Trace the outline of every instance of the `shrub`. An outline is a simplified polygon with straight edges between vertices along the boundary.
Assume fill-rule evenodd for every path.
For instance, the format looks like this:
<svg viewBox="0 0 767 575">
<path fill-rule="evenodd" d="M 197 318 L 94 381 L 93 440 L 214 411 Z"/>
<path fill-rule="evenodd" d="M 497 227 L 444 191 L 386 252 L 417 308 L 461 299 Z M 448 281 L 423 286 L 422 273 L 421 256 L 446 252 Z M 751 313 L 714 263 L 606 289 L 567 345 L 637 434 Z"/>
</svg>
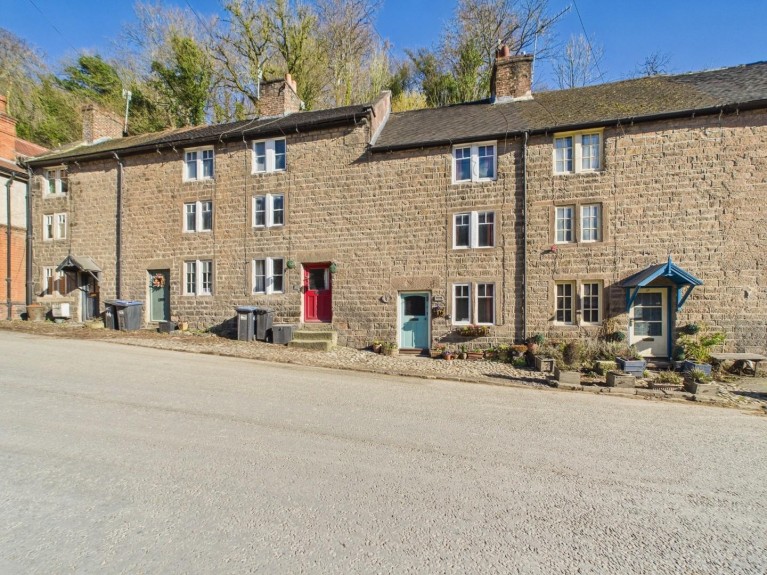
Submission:
<svg viewBox="0 0 767 575">
<path fill-rule="evenodd" d="M 674 371 L 669 370 L 667 371 L 663 371 L 658 374 L 655 380 L 660 383 L 665 383 L 672 384 L 681 385 L 683 381 L 683 377 Z"/>
<path fill-rule="evenodd" d="M 726 337 L 723 332 L 713 332 L 705 325 L 697 326 L 697 330 L 692 335 L 688 332 L 678 338 L 678 343 L 683 347 L 684 351 L 685 357 L 697 363 L 706 363 L 710 362 L 712 348 L 725 344 Z"/>
<path fill-rule="evenodd" d="M 702 370 L 698 369 L 694 369 L 686 373 L 694 381 L 698 383 L 704 383 L 712 381 L 711 377 L 706 375 Z"/>
<path fill-rule="evenodd" d="M 572 341 L 565 344 L 562 350 L 562 359 L 567 366 L 574 367 L 579 367 L 582 359 L 582 350 L 579 342 Z"/>
</svg>

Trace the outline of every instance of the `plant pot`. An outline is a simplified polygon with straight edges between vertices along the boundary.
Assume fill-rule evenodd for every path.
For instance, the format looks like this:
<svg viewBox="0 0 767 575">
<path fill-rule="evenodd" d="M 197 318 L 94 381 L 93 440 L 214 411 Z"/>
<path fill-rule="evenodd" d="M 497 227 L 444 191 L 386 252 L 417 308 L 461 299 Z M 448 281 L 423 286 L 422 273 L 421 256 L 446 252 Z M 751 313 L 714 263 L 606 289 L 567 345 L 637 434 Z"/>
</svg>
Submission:
<svg viewBox="0 0 767 575">
<path fill-rule="evenodd" d="M 576 385 L 580 385 L 580 381 L 581 375 L 579 371 L 561 370 L 555 366 L 554 370 L 554 374 L 557 381 L 561 383 Z"/>
<path fill-rule="evenodd" d="M 454 354 L 449 352 L 443 352 L 442 356 L 445 360 L 450 361 L 452 361 L 454 358 Z"/>
<path fill-rule="evenodd" d="M 467 357 L 467 359 L 474 361 L 482 360 L 483 358 L 483 353 L 481 352 L 468 352 Z"/>
<path fill-rule="evenodd" d="M 388 347 L 388 346 L 383 348 L 383 354 L 387 356 L 393 356 L 398 352 L 398 348 L 396 347 Z"/>
<path fill-rule="evenodd" d="M 460 352 L 458 355 L 458 359 L 463 360 L 465 360 L 467 357 L 467 353 L 465 352 Z"/>
<path fill-rule="evenodd" d="M 696 382 L 689 376 L 685 376 L 684 383 L 684 390 L 695 395 L 712 395 L 716 394 L 718 390 L 718 386 L 713 383 L 708 383 Z"/>
<path fill-rule="evenodd" d="M 179 322 L 178 325 L 179 330 L 183 331 L 187 331 L 189 326 L 188 327 L 188 322 L 184 322 Z"/>
<path fill-rule="evenodd" d="M 383 348 L 382 344 L 375 344 L 371 345 L 371 350 L 375 353 L 379 354 L 381 353 Z"/>
<path fill-rule="evenodd" d="M 431 349 L 433 350 L 430 350 L 430 355 L 432 359 L 437 359 L 442 358 L 443 354 L 442 350 L 435 349 Z"/>
<path fill-rule="evenodd" d="M 46 307 L 41 304 L 31 304 L 26 307 L 27 320 L 34 322 L 41 322 L 45 321 L 45 317 L 47 312 Z"/>
<path fill-rule="evenodd" d="M 607 371 L 606 383 L 608 387 L 612 387 L 631 388 L 635 387 L 636 382 L 636 378 L 632 375 L 617 371 Z"/>
<path fill-rule="evenodd" d="M 553 372 L 555 367 L 555 360 L 552 358 L 536 356 L 534 358 L 535 365 L 535 369 L 540 372 L 549 373 Z"/>
<path fill-rule="evenodd" d="M 621 371 L 625 372 L 637 378 L 642 378 L 646 367 L 646 360 L 642 359 L 634 359 L 616 358 L 616 362 Z"/>
<path fill-rule="evenodd" d="M 685 360 L 682 366 L 682 372 L 690 372 L 696 369 L 701 371 L 707 376 L 711 376 L 712 367 L 710 364 L 704 363 L 697 363 L 693 361 L 689 360 Z"/>
</svg>

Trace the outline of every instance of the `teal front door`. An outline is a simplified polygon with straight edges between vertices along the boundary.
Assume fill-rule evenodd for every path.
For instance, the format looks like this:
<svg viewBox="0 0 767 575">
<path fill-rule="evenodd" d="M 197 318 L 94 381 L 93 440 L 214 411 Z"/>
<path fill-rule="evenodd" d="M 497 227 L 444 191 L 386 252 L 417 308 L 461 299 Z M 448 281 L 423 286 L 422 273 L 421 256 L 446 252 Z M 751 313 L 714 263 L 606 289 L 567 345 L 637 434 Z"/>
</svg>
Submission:
<svg viewBox="0 0 767 575">
<path fill-rule="evenodd" d="M 400 338 L 399 347 L 405 349 L 428 349 L 430 340 L 429 311 L 429 293 L 401 293 L 399 305 L 400 313 Z"/>
<path fill-rule="evenodd" d="M 150 321 L 155 322 L 166 321 L 170 321 L 170 298 L 169 275 L 169 270 L 149 270 L 150 312 Z"/>
</svg>

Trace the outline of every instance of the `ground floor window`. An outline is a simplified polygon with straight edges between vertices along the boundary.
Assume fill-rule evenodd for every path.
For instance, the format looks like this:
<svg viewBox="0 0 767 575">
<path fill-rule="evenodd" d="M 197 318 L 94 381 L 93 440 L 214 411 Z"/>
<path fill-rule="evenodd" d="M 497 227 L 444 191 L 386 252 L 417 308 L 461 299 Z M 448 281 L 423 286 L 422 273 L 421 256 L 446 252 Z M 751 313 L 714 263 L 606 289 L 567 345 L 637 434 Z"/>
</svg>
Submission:
<svg viewBox="0 0 767 575">
<path fill-rule="evenodd" d="M 213 286 L 213 265 L 212 260 L 196 260 L 185 262 L 184 275 L 184 295 L 211 295 Z"/>
<path fill-rule="evenodd" d="M 56 267 L 52 266 L 43 267 L 43 277 L 42 284 L 43 286 L 42 295 L 65 295 L 71 291 L 71 288 L 68 275 L 62 271 L 56 271 Z"/>
<path fill-rule="evenodd" d="M 277 293 L 284 293 L 284 258 L 262 258 L 253 261 L 253 292 L 266 294 Z"/>
<path fill-rule="evenodd" d="M 562 324 L 574 324 L 574 295 L 575 291 L 573 282 L 558 282 L 556 285 L 555 322 Z"/>
<path fill-rule="evenodd" d="M 592 324 L 597 325 L 601 323 L 601 294 L 602 290 L 600 282 L 589 281 L 581 283 L 581 299 L 582 321 L 585 324 Z"/>
<path fill-rule="evenodd" d="M 495 285 L 491 283 L 480 283 L 472 284 L 453 284 L 453 301 L 452 320 L 453 324 L 478 324 L 493 325 L 495 321 Z"/>
</svg>

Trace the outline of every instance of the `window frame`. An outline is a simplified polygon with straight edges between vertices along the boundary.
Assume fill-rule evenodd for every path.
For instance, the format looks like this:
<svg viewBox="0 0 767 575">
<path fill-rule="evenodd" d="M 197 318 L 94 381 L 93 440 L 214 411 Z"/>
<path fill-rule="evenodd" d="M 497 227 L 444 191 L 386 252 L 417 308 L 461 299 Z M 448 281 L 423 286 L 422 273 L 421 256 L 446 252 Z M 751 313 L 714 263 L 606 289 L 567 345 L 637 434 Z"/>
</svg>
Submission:
<svg viewBox="0 0 767 575">
<path fill-rule="evenodd" d="M 184 155 L 182 168 L 183 178 L 184 182 L 210 181 L 215 179 L 215 146 L 200 146 L 202 147 L 187 148 L 183 150 Z M 195 153 L 195 177 L 189 177 L 189 171 L 188 167 L 190 161 L 187 156 L 192 153 Z M 206 151 L 211 153 L 210 161 L 211 163 L 211 176 L 204 176 L 205 169 L 204 166 L 206 159 L 204 157 Z"/>
<path fill-rule="evenodd" d="M 574 326 L 578 324 L 576 316 L 577 304 L 576 300 L 577 288 L 575 280 L 555 280 L 554 299 L 554 324 L 561 326 Z M 562 308 L 563 314 L 569 309 L 570 313 L 570 321 L 563 319 L 559 320 L 560 304 L 560 298 L 569 298 L 569 308 L 564 307 Z M 559 286 L 570 286 L 570 292 L 569 297 L 565 295 L 560 296 L 559 291 Z"/>
<path fill-rule="evenodd" d="M 183 203 L 183 233 L 211 233 L 213 230 L 213 200 L 200 200 L 196 201 Z M 204 213 L 203 209 L 206 204 L 210 204 L 210 228 L 204 228 Z M 194 228 L 190 229 L 189 226 L 189 217 L 188 207 L 194 206 L 194 219 L 195 223 Z"/>
<path fill-rule="evenodd" d="M 579 205 L 579 216 L 580 216 L 578 224 L 579 230 L 580 243 L 594 243 L 602 241 L 602 203 L 585 203 Z M 596 224 L 594 228 L 587 228 L 583 225 L 586 218 L 584 216 L 584 209 L 588 208 L 596 208 Z M 595 230 L 595 239 L 584 239 L 584 232 L 587 230 Z M 592 215 L 587 218 L 591 219 Z"/>
<path fill-rule="evenodd" d="M 451 178 L 453 184 L 457 184 L 479 182 L 489 182 L 496 181 L 498 176 L 497 166 L 498 162 L 498 148 L 497 141 L 485 141 L 466 144 L 457 144 L 452 147 L 451 154 Z M 479 150 L 480 147 L 493 147 L 493 175 L 490 177 L 480 177 L 479 172 L 480 161 Z M 456 155 L 457 150 L 465 150 L 469 148 L 469 173 L 470 177 L 467 179 L 457 179 L 457 160 L 465 160 L 467 157 L 457 158 Z"/>
<path fill-rule="evenodd" d="M 453 245 L 453 250 L 480 249 L 490 249 L 496 247 L 496 232 L 498 225 L 495 210 L 476 210 L 472 211 L 455 212 L 452 217 Z M 480 215 L 486 215 L 491 214 L 493 219 L 492 226 L 492 241 L 491 245 L 479 245 L 479 241 L 480 235 L 479 230 L 481 225 L 488 225 L 485 223 L 479 223 Z M 468 245 L 458 245 L 458 217 L 463 218 L 468 216 Z M 461 227 L 465 227 L 462 223 Z"/>
<path fill-rule="evenodd" d="M 251 162 L 252 160 L 251 175 L 261 174 L 286 172 L 288 167 L 287 160 L 287 140 L 284 136 L 283 138 L 278 138 L 255 140 L 251 142 Z M 257 158 L 259 157 L 256 151 L 257 144 L 264 144 L 264 170 L 258 169 L 258 165 Z M 284 152 L 278 153 L 276 149 L 277 142 L 283 142 L 284 148 Z M 284 156 L 283 167 L 277 167 L 277 156 Z"/>
<path fill-rule="evenodd" d="M 552 169 L 554 175 L 568 175 L 580 173 L 597 173 L 603 171 L 604 157 L 604 129 L 595 129 L 572 132 L 555 133 L 553 136 L 552 147 Z M 596 135 L 598 139 L 595 147 L 597 152 L 596 159 L 597 166 L 594 168 L 584 168 L 583 163 L 584 157 L 583 153 L 584 147 L 593 147 L 590 145 L 584 146 L 583 141 L 585 137 L 591 137 Z M 563 149 L 568 149 L 572 150 L 570 159 L 571 169 L 559 169 L 558 164 L 557 151 Z M 571 138 L 571 146 L 568 148 L 558 147 L 558 142 L 563 141 Z"/>
<path fill-rule="evenodd" d="M 603 318 L 603 281 L 589 279 L 581 281 L 578 289 L 579 293 L 580 306 L 576 313 L 580 312 L 580 324 L 587 326 L 601 326 Z M 597 287 L 597 291 L 596 296 L 592 294 L 587 297 L 596 297 L 597 303 L 596 307 L 585 307 L 586 298 L 585 289 L 587 285 Z M 586 321 L 587 311 L 596 311 L 597 315 L 597 321 Z"/>
<path fill-rule="evenodd" d="M 575 231 L 578 226 L 576 219 L 577 206 L 574 204 L 554 206 L 554 211 L 555 215 L 554 220 L 554 240 L 555 244 L 567 244 L 576 243 L 576 235 Z M 569 239 L 564 239 L 560 240 L 559 235 L 559 222 L 568 220 L 559 217 L 560 210 L 570 210 L 570 215 L 569 219 L 570 223 L 569 230 Z M 565 227 L 562 231 L 568 231 Z"/>
<path fill-rule="evenodd" d="M 213 295 L 215 280 L 215 267 L 212 259 L 194 259 L 183 261 L 183 290 L 182 294 L 185 296 L 208 297 Z M 189 279 L 190 271 L 190 266 L 192 266 L 192 273 L 194 274 L 193 287 L 193 291 L 189 291 L 190 283 Z M 208 281 L 206 282 L 206 274 Z M 206 290 L 206 283 L 208 284 Z"/>
<path fill-rule="evenodd" d="M 495 325 L 496 317 L 496 297 L 495 282 L 479 282 L 475 284 L 475 306 L 474 306 L 476 317 L 475 325 Z M 487 295 L 481 296 L 480 293 L 480 287 L 488 288 L 486 286 L 492 286 L 492 294 L 490 298 L 492 302 L 492 316 L 489 322 L 479 320 L 480 298 L 484 299 L 488 299 Z"/>
<path fill-rule="evenodd" d="M 283 192 L 278 194 L 266 194 L 253 196 L 252 201 L 252 227 L 263 229 L 275 227 L 282 227 L 286 225 L 286 196 Z M 264 224 L 257 224 L 257 204 L 259 199 L 264 199 Z M 282 202 L 282 206 L 280 210 L 274 210 L 275 198 L 281 198 Z M 282 215 L 282 221 L 276 224 L 274 215 L 276 211 L 280 211 Z"/>
<path fill-rule="evenodd" d="M 70 283 L 69 275 L 64 271 L 56 271 L 56 266 L 42 266 L 42 274 L 43 296 L 66 296 L 73 288 Z M 62 286 L 64 291 L 61 290 Z"/>
<path fill-rule="evenodd" d="M 68 235 L 68 214 L 65 212 L 57 212 L 59 213 L 47 214 L 43 214 L 43 223 L 42 227 L 43 233 L 43 241 L 53 241 L 66 240 Z M 63 231 L 60 227 L 60 221 L 63 217 Z M 50 217 L 50 231 L 48 222 Z"/>
<path fill-rule="evenodd" d="M 63 167 L 55 168 L 46 169 L 45 172 L 44 178 L 46 182 L 44 197 L 51 197 L 66 196 L 68 193 L 68 173 L 67 169 Z M 51 184 L 53 184 L 53 192 L 51 192 Z"/>
<path fill-rule="evenodd" d="M 254 258 L 252 261 L 252 287 L 251 292 L 256 295 L 263 295 L 282 294 L 286 293 L 285 287 L 286 263 L 286 257 L 272 257 Z M 257 290 L 257 278 L 261 276 L 257 274 L 259 262 L 263 262 L 263 268 L 264 272 L 263 276 L 264 290 Z M 274 277 L 281 277 L 281 289 L 276 291 Z M 279 274 L 275 274 L 275 262 L 281 262 L 281 270 Z"/>
<path fill-rule="evenodd" d="M 472 301 L 472 283 L 454 283 L 452 286 L 452 292 L 451 297 L 452 301 L 451 318 L 452 325 L 471 325 L 471 321 L 473 316 Z M 467 292 L 466 296 L 461 295 L 461 299 L 466 299 L 468 306 L 468 318 L 465 320 L 456 320 L 456 311 L 457 307 L 456 303 L 457 299 L 457 288 L 467 288 Z"/>
<path fill-rule="evenodd" d="M 452 284 L 451 295 L 451 324 L 457 326 L 479 325 L 488 326 L 493 326 L 497 324 L 498 294 L 498 290 L 495 289 L 498 284 L 494 281 L 476 281 L 474 282 L 458 282 Z M 467 288 L 467 295 L 460 298 L 468 300 L 468 319 L 464 320 L 456 320 L 457 299 L 457 288 Z M 479 321 L 480 299 L 491 299 L 492 301 L 492 316 L 490 321 Z M 480 296 L 481 287 L 485 288 L 492 285 L 492 295 L 488 298 L 488 295 Z"/>
</svg>

